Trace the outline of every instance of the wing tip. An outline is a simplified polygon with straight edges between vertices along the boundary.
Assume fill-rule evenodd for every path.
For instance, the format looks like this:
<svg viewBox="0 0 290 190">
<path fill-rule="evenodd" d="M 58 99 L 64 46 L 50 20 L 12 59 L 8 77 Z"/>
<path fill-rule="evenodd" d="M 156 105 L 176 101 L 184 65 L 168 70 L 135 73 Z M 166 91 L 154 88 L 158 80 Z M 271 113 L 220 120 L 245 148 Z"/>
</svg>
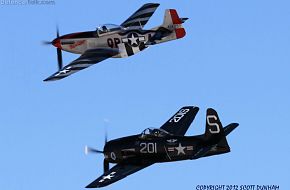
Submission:
<svg viewBox="0 0 290 190">
<path fill-rule="evenodd" d="M 151 5 L 155 5 L 156 7 L 160 5 L 160 3 L 147 3 L 142 6 Z"/>
<path fill-rule="evenodd" d="M 95 188 L 104 187 L 102 185 L 98 183 L 93 182 L 91 183 L 84 188 Z"/>
<path fill-rule="evenodd" d="M 53 74 L 53 76 L 51 76 L 43 80 L 44 82 L 48 82 L 58 80 L 60 79 L 56 78 Z"/>
<path fill-rule="evenodd" d="M 200 108 L 196 106 L 184 106 L 183 108 L 182 106 L 182 110 L 184 108 L 189 108 L 194 110 L 199 111 Z"/>
<path fill-rule="evenodd" d="M 51 77 L 44 79 L 43 82 L 53 81 L 49 78 Z"/>
<path fill-rule="evenodd" d="M 96 186 L 88 185 L 84 188 L 98 188 L 100 186 Z"/>
</svg>

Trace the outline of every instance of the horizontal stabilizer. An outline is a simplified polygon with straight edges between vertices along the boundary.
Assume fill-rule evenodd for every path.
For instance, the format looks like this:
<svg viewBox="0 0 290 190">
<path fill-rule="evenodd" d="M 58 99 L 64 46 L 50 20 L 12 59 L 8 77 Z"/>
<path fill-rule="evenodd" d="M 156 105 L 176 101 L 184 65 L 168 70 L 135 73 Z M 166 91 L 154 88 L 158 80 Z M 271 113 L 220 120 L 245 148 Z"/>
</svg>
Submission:
<svg viewBox="0 0 290 190">
<path fill-rule="evenodd" d="M 224 132 L 226 137 L 229 133 L 230 133 L 236 128 L 240 125 L 237 123 L 232 123 L 230 124 L 225 127 L 224 128 Z"/>
<path fill-rule="evenodd" d="M 182 23 L 183 23 L 190 18 L 180 18 Z"/>
</svg>

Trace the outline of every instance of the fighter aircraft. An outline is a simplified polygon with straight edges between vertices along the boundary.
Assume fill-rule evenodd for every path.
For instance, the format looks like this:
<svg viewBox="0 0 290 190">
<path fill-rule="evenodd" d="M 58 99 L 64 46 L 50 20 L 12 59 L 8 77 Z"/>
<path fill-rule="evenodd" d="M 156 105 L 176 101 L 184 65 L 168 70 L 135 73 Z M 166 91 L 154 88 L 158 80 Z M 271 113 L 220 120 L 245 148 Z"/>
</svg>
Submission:
<svg viewBox="0 0 290 190">
<path fill-rule="evenodd" d="M 99 27 L 96 30 L 92 31 L 73 33 L 61 36 L 60 36 L 57 28 L 57 38 L 50 42 L 45 42 L 45 44 L 51 44 L 57 48 L 58 71 L 43 81 L 52 81 L 64 78 L 76 72 L 109 58 L 121 58 L 133 55 L 149 47 L 149 46 L 177 39 L 184 37 L 186 33 L 182 25 L 188 18 L 179 18 L 176 9 L 169 9 L 165 10 L 164 22 L 160 25 L 149 30 L 142 29 L 149 20 L 160 4 L 154 3 L 149 3 L 145 4 L 120 25 L 106 24 Z M 63 67 L 62 55 L 62 51 L 66 51 L 72 53 L 81 54 L 81 56 L 67 65 Z"/>
<path fill-rule="evenodd" d="M 195 159 L 230 152 L 230 148 L 227 141 L 226 136 L 234 130 L 239 125 L 236 123 L 232 123 L 223 128 L 216 111 L 211 108 L 207 109 L 206 120 L 206 128 L 204 134 L 195 136 L 184 136 L 199 110 L 199 107 L 187 106 L 182 108 L 175 114 L 164 124 L 159 129 L 155 128 L 149 128 L 144 130 L 141 134 L 137 135 L 129 136 L 113 140 L 106 142 L 102 151 L 92 148 L 86 147 L 86 152 L 102 153 L 104 156 L 104 173 L 85 188 L 94 188 L 103 187 L 111 184 L 151 165 L 156 163 L 169 162 L 191 159 Z M 109 168 L 109 163 L 117 164 L 110 169 Z"/>
</svg>

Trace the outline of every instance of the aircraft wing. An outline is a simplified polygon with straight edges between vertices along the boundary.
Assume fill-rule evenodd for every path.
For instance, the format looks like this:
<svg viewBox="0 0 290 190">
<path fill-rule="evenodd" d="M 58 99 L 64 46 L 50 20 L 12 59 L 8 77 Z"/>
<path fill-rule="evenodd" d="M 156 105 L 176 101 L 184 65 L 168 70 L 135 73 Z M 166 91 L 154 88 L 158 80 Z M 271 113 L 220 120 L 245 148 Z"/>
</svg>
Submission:
<svg viewBox="0 0 290 190">
<path fill-rule="evenodd" d="M 60 70 L 52 75 L 43 81 L 50 81 L 59 80 L 68 76 L 72 74 L 102 61 L 115 55 L 119 53 L 119 49 L 107 48 L 99 48 L 95 49 L 91 49 L 84 52 L 80 57 L 64 67 Z"/>
<path fill-rule="evenodd" d="M 134 173 L 151 165 L 153 164 L 139 165 L 120 164 L 118 164 L 116 165 L 106 172 L 101 176 L 87 186 L 85 187 L 88 188 L 94 188 L 103 187 L 111 184 L 126 177 L 127 176 Z"/>
<path fill-rule="evenodd" d="M 190 106 L 186 106 L 188 107 L 183 107 L 175 114 L 164 124 L 160 127 L 173 135 L 177 135 L 184 136 L 189 127 L 194 119 L 199 109 L 198 107 Z"/>
<path fill-rule="evenodd" d="M 139 29 L 141 28 L 141 30 L 148 21 L 160 4 L 156 3 L 148 3 L 146 4 L 145 4 L 134 13 L 125 21 L 121 24 L 121 26 L 126 27 L 134 28 Z"/>
</svg>

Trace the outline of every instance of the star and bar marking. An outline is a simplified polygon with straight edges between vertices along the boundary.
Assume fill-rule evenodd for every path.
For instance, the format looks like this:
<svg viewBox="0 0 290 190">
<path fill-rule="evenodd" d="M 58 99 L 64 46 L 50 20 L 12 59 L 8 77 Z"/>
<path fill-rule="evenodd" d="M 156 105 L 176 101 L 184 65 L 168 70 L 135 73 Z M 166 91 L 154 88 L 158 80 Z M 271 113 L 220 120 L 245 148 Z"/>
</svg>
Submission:
<svg viewBox="0 0 290 190">
<path fill-rule="evenodd" d="M 126 38 L 122 38 L 122 42 L 124 43 L 128 43 L 128 44 L 133 47 L 137 47 L 141 44 L 140 43 L 145 41 L 145 37 L 143 36 L 138 36 L 138 34 L 136 33 L 130 33 Z"/>
<path fill-rule="evenodd" d="M 190 151 L 194 150 L 193 149 L 193 146 L 182 146 L 180 142 L 179 145 L 176 147 L 168 147 L 168 151 L 171 152 L 175 152 L 176 149 L 177 151 L 177 155 L 186 155 L 185 150 Z"/>
</svg>

